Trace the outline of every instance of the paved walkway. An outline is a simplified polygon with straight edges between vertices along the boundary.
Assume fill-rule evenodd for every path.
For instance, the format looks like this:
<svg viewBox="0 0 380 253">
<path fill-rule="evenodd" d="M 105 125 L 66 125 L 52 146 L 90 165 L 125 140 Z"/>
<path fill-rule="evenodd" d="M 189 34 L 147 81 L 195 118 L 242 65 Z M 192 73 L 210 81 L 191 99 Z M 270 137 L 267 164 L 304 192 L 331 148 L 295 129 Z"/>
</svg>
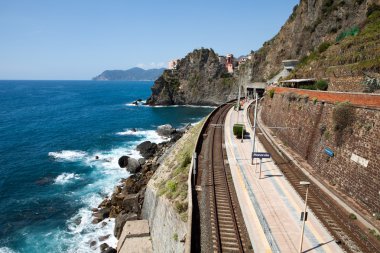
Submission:
<svg viewBox="0 0 380 253">
<path fill-rule="evenodd" d="M 231 109 L 227 115 L 225 126 L 225 131 L 226 147 L 228 158 L 236 190 L 251 241 L 255 252 L 298 252 L 300 239 L 302 222 L 300 220 L 300 214 L 305 205 L 301 198 L 291 186 L 278 168 L 271 159 L 263 159 L 261 179 L 259 176 L 259 167 L 258 162 L 251 166 L 251 158 L 252 144 L 251 139 L 246 139 L 242 142 L 234 137 L 232 131 L 233 124 L 238 123 L 244 123 L 249 134 L 253 137 L 253 133 L 248 125 L 247 118 L 246 106 L 244 112 L 240 111 L 239 118 L 237 112 Z M 303 247 L 303 252 L 343 252 L 340 248 L 334 241 L 332 237 L 314 215 L 309 211 L 308 219 L 306 223 Z M 256 151 L 261 152 L 265 152 L 263 146 L 258 142 L 256 137 Z"/>
</svg>

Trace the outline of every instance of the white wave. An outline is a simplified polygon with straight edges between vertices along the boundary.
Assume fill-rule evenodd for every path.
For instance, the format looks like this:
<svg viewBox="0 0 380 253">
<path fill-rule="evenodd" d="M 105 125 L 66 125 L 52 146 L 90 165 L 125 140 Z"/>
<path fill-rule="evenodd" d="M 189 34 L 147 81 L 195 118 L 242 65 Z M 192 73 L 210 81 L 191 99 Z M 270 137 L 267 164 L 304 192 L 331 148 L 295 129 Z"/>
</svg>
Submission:
<svg viewBox="0 0 380 253">
<path fill-rule="evenodd" d="M 63 151 L 55 152 L 49 152 L 48 155 L 58 160 L 59 161 L 71 161 L 71 162 L 80 160 L 86 156 L 87 154 L 86 152 L 77 150 L 61 150 Z"/>
<path fill-rule="evenodd" d="M 7 247 L 0 247 L 0 253 L 15 253 L 17 252 Z"/>
<path fill-rule="evenodd" d="M 138 101 L 134 101 L 129 103 L 124 104 L 127 106 L 149 106 L 147 105 L 146 104 L 146 100 L 143 100 L 139 102 Z M 134 102 L 137 102 L 137 104 L 134 104 Z"/>
<path fill-rule="evenodd" d="M 71 173 L 62 173 L 61 175 L 57 176 L 55 180 L 54 181 L 55 184 L 59 184 L 62 185 L 67 183 L 73 180 L 81 179 L 79 178 L 81 177 L 77 174 Z"/>
<path fill-rule="evenodd" d="M 126 131 L 116 133 L 117 135 L 124 136 L 134 136 L 143 137 L 143 140 L 145 141 L 147 140 L 156 143 L 161 143 L 170 140 L 170 138 L 161 136 L 154 130 L 140 130 L 134 131 L 129 129 L 125 130 Z"/>
</svg>

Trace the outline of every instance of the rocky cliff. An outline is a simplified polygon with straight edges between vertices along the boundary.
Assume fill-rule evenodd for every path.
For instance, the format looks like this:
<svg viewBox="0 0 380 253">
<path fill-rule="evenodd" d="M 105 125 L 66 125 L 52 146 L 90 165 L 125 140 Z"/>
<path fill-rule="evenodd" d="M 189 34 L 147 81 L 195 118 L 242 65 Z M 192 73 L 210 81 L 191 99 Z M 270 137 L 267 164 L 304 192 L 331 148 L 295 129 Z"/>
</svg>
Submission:
<svg viewBox="0 0 380 253">
<path fill-rule="evenodd" d="M 225 66 L 218 61 L 218 55 L 212 50 L 205 49 L 195 50 L 179 62 L 177 70 L 166 70 L 161 77 L 157 80 L 152 88 L 152 96 L 147 100 L 150 105 L 162 104 L 166 105 L 177 104 L 220 104 L 235 95 L 239 83 L 244 84 L 257 81 L 267 81 L 283 70 L 282 60 L 296 59 L 301 61 L 289 78 L 306 78 L 329 79 L 330 85 L 328 90 L 347 91 L 365 91 L 368 87 L 363 86 L 367 74 L 372 78 L 376 78 L 375 85 L 380 86 L 380 79 L 377 74 L 380 70 L 380 47 L 378 42 L 380 34 L 380 1 L 376 0 L 301 0 L 299 4 L 295 6 L 292 13 L 277 35 L 270 40 L 264 43 L 263 47 L 251 54 L 251 59 L 239 66 L 239 70 L 235 72 L 233 76 L 227 73 Z"/>
<path fill-rule="evenodd" d="M 252 74 L 254 79 L 259 81 L 268 79 L 280 71 L 282 67 L 281 61 L 287 59 L 299 59 L 310 54 L 316 49 L 325 41 L 334 41 L 338 34 L 353 26 L 362 24 L 366 19 L 366 14 L 368 6 L 376 1 L 366 0 L 301 0 L 299 4 L 294 7 L 293 12 L 288 19 L 277 35 L 270 40 L 264 43 L 263 47 L 253 54 L 253 61 Z"/>
<path fill-rule="evenodd" d="M 184 58 L 179 61 L 175 70 L 165 70 L 163 74 L 156 80 L 152 88 L 152 96 L 146 101 L 150 105 L 196 104 L 199 105 L 217 105 L 226 101 L 230 96 L 234 86 L 235 80 L 227 71 L 224 64 L 220 63 L 218 56 L 212 49 L 205 49 L 197 49 L 190 53 Z"/>
</svg>

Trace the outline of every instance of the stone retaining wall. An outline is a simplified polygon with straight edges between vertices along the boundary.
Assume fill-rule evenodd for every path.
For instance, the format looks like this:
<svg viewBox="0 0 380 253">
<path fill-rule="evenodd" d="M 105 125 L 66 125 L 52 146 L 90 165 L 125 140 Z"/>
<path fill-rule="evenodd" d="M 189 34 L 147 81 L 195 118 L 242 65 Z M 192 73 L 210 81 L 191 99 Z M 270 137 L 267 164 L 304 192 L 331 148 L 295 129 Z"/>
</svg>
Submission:
<svg viewBox="0 0 380 253">
<path fill-rule="evenodd" d="M 275 134 L 288 146 L 298 153 L 314 168 L 313 172 L 353 202 L 355 206 L 370 215 L 376 213 L 380 214 L 380 154 L 380 108 L 371 107 L 379 103 L 378 96 L 334 93 L 281 88 L 276 88 L 273 98 L 266 96 L 262 104 L 262 120 L 267 126 L 272 127 Z M 332 115 L 337 106 L 334 102 L 351 100 L 353 105 L 348 117 L 352 117 L 352 123 L 342 130 L 337 130 Z M 328 156 L 325 151 L 325 147 L 331 149 L 334 153 L 333 157 Z M 314 96 L 318 99 L 313 101 Z M 322 100 L 330 102 L 319 102 Z"/>
</svg>

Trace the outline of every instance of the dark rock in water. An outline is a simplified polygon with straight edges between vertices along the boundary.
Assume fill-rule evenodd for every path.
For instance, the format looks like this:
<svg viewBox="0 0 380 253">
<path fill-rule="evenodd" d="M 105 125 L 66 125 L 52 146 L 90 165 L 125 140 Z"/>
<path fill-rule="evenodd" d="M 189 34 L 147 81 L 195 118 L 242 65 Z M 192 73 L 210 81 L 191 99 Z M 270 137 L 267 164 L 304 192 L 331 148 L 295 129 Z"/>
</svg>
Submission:
<svg viewBox="0 0 380 253">
<path fill-rule="evenodd" d="M 141 166 L 138 160 L 137 160 L 133 158 L 129 158 L 128 161 L 127 168 L 126 166 L 127 171 L 129 171 L 131 173 L 135 173 L 139 171 L 141 167 Z"/>
<path fill-rule="evenodd" d="M 107 240 L 110 236 L 110 234 L 104 236 L 100 236 L 99 239 L 98 237 L 99 241 L 103 241 Z"/>
<path fill-rule="evenodd" d="M 100 249 L 101 253 L 103 253 L 107 248 L 108 250 L 109 246 L 107 243 L 103 243 L 100 245 Z"/>
<path fill-rule="evenodd" d="M 129 129 L 133 132 L 137 132 L 137 129 L 135 128 Z"/>
<path fill-rule="evenodd" d="M 138 103 L 139 102 L 135 101 L 131 103 L 134 105 L 138 105 Z"/>
<path fill-rule="evenodd" d="M 101 226 L 102 228 L 106 226 L 107 224 L 107 222 L 103 221 L 101 224 Z"/>
<path fill-rule="evenodd" d="M 99 156 L 95 156 L 95 159 L 98 160 L 99 158 Z"/>
<path fill-rule="evenodd" d="M 154 156 L 154 155 L 157 150 L 157 144 L 155 143 L 151 143 L 150 141 L 146 141 L 141 143 L 135 148 L 140 152 L 143 157 L 147 159 Z"/>
<path fill-rule="evenodd" d="M 116 249 L 112 248 L 113 247 L 109 247 L 104 251 L 101 253 L 117 253 Z"/>
<path fill-rule="evenodd" d="M 79 225 L 81 223 L 82 217 L 79 217 L 74 220 L 74 224 Z"/>
<path fill-rule="evenodd" d="M 142 102 L 142 99 L 138 99 L 135 101 L 139 102 Z"/>
<path fill-rule="evenodd" d="M 137 214 L 131 213 L 126 213 L 124 210 L 123 212 L 119 213 L 115 220 L 114 232 L 114 236 L 119 239 L 121 235 L 123 227 L 127 221 L 136 220 L 137 220 Z"/>
<path fill-rule="evenodd" d="M 171 126 L 170 124 L 165 124 L 167 125 L 162 125 L 157 127 L 157 133 L 162 136 L 168 137 L 172 134 L 175 133 L 176 129 Z"/>
<path fill-rule="evenodd" d="M 36 184 L 41 186 L 52 183 L 54 180 L 53 178 L 48 177 L 44 177 L 34 182 L 36 183 Z"/>
<path fill-rule="evenodd" d="M 129 156 L 123 156 L 119 158 L 118 163 L 121 168 L 125 168 L 128 164 L 128 162 Z"/>
<path fill-rule="evenodd" d="M 95 241 L 91 241 L 90 243 L 90 247 L 92 248 L 98 243 Z"/>
<path fill-rule="evenodd" d="M 101 220 L 108 218 L 110 213 L 111 209 L 107 207 L 107 208 L 100 209 L 99 211 L 93 214 L 94 217 Z"/>
<path fill-rule="evenodd" d="M 144 165 L 146 161 L 146 159 L 145 158 L 142 158 L 138 159 L 138 161 L 140 165 Z"/>
</svg>

